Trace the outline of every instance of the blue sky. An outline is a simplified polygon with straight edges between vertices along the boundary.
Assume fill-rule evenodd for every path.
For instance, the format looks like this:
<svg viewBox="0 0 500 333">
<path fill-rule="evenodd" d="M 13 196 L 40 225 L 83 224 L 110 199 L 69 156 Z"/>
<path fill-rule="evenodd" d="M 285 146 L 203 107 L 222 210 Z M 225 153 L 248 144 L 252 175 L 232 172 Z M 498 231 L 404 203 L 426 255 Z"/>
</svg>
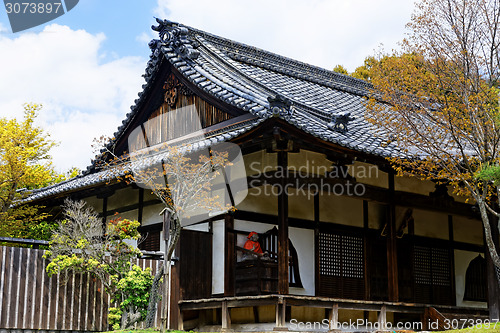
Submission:
<svg viewBox="0 0 500 333">
<path fill-rule="evenodd" d="M 154 11 L 157 6 L 156 1 L 144 0 L 80 0 L 78 4 L 75 8 L 64 15 L 44 25 L 38 26 L 28 30 L 30 32 L 40 33 L 45 26 L 55 23 L 68 26 L 75 30 L 82 29 L 92 34 L 102 33 L 106 33 L 106 39 L 102 46 L 107 53 L 108 57 L 129 55 L 127 56 L 137 56 L 148 57 L 149 50 L 143 40 L 138 40 L 137 37 L 150 32 L 150 25 L 154 23 Z M 4 27 L 8 27 L 9 32 L 3 31 L 4 36 L 13 35 L 10 31 L 10 27 L 6 11 L 0 6 L 0 22 Z"/>
<path fill-rule="evenodd" d="M 112 136 L 129 110 L 143 83 L 142 77 L 149 55 L 148 41 L 156 36 L 150 28 L 155 22 L 153 17 L 161 17 L 328 69 L 342 63 L 351 71 L 361 64 L 366 56 L 373 55 L 381 45 L 390 52 L 405 35 L 404 25 L 409 21 L 413 6 L 413 0 L 252 0 L 80 0 L 79 4 L 68 13 L 46 24 L 18 33 L 12 33 L 5 10 L 0 6 L 0 117 L 22 117 L 23 103 L 30 102 L 41 103 L 43 108 L 37 121 L 60 145 L 52 150 L 54 164 L 61 173 L 73 166 L 83 169 L 89 164 L 93 155 L 91 147 L 93 138 L 103 135 Z"/>
</svg>

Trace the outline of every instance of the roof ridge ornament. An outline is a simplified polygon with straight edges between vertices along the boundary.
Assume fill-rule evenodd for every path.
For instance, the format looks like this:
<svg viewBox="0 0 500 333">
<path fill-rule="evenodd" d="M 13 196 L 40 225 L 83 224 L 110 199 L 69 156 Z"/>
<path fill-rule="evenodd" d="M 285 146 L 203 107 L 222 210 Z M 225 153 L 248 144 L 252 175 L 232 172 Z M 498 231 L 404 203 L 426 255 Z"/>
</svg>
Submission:
<svg viewBox="0 0 500 333">
<path fill-rule="evenodd" d="M 356 118 L 352 117 L 350 112 L 340 112 L 340 113 L 332 115 L 331 121 L 327 125 L 329 129 L 343 134 L 347 133 L 348 129 L 348 123 Z"/>
<path fill-rule="evenodd" d="M 268 100 L 271 113 L 271 116 L 284 118 L 285 119 L 289 119 L 292 115 L 295 109 L 291 100 L 279 94 L 271 95 L 266 99 Z"/>
<path fill-rule="evenodd" d="M 159 36 L 162 43 L 166 46 L 173 48 L 181 57 L 190 59 L 195 60 L 199 55 L 199 51 L 194 49 L 199 45 L 191 41 L 188 37 L 188 28 L 184 26 L 177 23 L 166 20 L 162 20 L 158 18 L 155 18 L 159 26 L 151 26 L 152 30 L 159 32 Z"/>
</svg>

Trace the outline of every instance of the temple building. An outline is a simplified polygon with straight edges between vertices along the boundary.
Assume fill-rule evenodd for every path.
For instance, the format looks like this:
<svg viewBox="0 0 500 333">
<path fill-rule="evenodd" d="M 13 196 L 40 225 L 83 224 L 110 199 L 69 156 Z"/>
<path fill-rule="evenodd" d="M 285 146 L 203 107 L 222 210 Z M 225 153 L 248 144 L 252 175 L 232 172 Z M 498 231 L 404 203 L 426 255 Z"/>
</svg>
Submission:
<svg viewBox="0 0 500 333">
<path fill-rule="evenodd" d="M 498 318 L 500 296 L 489 256 L 484 243 L 482 223 L 473 206 L 443 185 L 395 175 L 387 159 L 402 152 L 395 142 L 388 142 L 388 134 L 366 120 L 365 101 L 371 86 L 364 81 L 310 65 L 173 22 L 158 20 L 159 39 L 150 42 L 151 54 L 144 77 L 143 89 L 109 145 L 118 155 L 130 150 L 129 137 L 139 127 L 147 134 L 148 147 L 171 141 L 201 150 L 225 142 L 238 145 L 243 158 L 246 193 L 236 204 L 236 212 L 214 214 L 184 227 L 172 267 L 170 286 L 169 325 L 171 329 L 230 330 L 311 330 L 306 324 L 323 323 L 317 328 L 327 330 L 346 322 L 360 320 L 366 326 L 372 324 L 423 323 L 422 329 L 435 321 L 457 318 Z M 140 221 L 143 238 L 137 246 L 146 251 L 164 251 L 162 204 L 147 188 L 115 180 L 116 174 L 100 169 L 94 162 L 81 176 L 33 192 L 27 201 L 46 206 L 55 217 L 65 198 L 83 199 L 99 211 L 104 221 L 117 212 L 123 217 Z M 251 232 L 256 232 L 264 256 L 253 256 L 245 246 Z M 174 111 L 183 122 L 164 121 Z M 198 127 L 204 131 L 202 136 L 188 135 Z"/>
</svg>

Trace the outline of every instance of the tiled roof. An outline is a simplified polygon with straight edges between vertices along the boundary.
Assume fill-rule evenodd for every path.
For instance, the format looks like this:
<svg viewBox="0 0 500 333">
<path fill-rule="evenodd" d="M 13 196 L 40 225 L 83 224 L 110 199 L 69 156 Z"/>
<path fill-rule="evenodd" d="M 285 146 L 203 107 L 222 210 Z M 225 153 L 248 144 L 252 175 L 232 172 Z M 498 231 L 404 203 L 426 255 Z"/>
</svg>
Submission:
<svg viewBox="0 0 500 333">
<path fill-rule="evenodd" d="M 207 93 L 224 102 L 255 116 L 235 126 L 219 129 L 217 134 L 196 143 L 200 147 L 234 138 L 255 127 L 270 117 L 279 117 L 300 129 L 323 140 L 354 150 L 384 157 L 400 153 L 394 143 L 386 145 L 388 135 L 365 120 L 365 107 L 363 101 L 369 90 L 369 84 L 360 80 L 284 57 L 250 46 L 213 35 L 203 31 L 165 20 L 157 20 L 159 25 L 152 28 L 159 32 L 160 39 L 149 42 L 151 53 L 144 76 L 145 80 L 142 91 L 114 136 L 118 140 L 132 124 L 152 87 L 152 82 L 162 62 L 167 61 L 173 66 L 188 80 Z M 27 201 L 32 201 L 108 181 L 117 175 L 109 171 L 98 171 L 92 165 L 83 175 L 58 184 L 35 191 L 28 197 Z M 344 126 L 336 126 L 336 120 L 347 120 Z"/>
</svg>

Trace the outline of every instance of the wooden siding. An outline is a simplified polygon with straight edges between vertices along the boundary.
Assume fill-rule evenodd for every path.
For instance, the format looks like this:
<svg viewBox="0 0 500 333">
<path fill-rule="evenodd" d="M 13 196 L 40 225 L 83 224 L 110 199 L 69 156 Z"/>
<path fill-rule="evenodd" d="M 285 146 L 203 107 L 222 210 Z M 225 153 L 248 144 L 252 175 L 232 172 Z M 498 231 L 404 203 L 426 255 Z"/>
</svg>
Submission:
<svg viewBox="0 0 500 333">
<path fill-rule="evenodd" d="M 43 258 L 44 250 L 1 246 L 0 251 L 0 329 L 58 330 L 101 331 L 108 331 L 107 317 L 109 304 L 109 297 L 105 294 L 103 284 L 88 274 L 65 274 L 49 277 L 45 271 L 48 261 Z M 154 274 L 160 266 L 161 261 L 138 259 L 134 262 L 142 268 L 151 267 Z M 159 327 L 159 311 L 154 325 Z"/>
<path fill-rule="evenodd" d="M 177 138 L 195 132 L 199 130 L 233 118 L 233 116 L 213 106 L 197 96 L 193 95 L 179 95 L 174 106 L 170 106 L 167 102 L 164 103 L 152 113 L 147 122 L 144 123 L 144 129 L 147 134 L 148 143 L 151 146 Z M 175 117 L 161 116 L 181 108 L 187 108 L 183 111 L 176 113 Z M 145 147 L 131 147 L 135 150 L 140 149 Z M 197 112 L 192 112 L 193 108 Z"/>
</svg>

